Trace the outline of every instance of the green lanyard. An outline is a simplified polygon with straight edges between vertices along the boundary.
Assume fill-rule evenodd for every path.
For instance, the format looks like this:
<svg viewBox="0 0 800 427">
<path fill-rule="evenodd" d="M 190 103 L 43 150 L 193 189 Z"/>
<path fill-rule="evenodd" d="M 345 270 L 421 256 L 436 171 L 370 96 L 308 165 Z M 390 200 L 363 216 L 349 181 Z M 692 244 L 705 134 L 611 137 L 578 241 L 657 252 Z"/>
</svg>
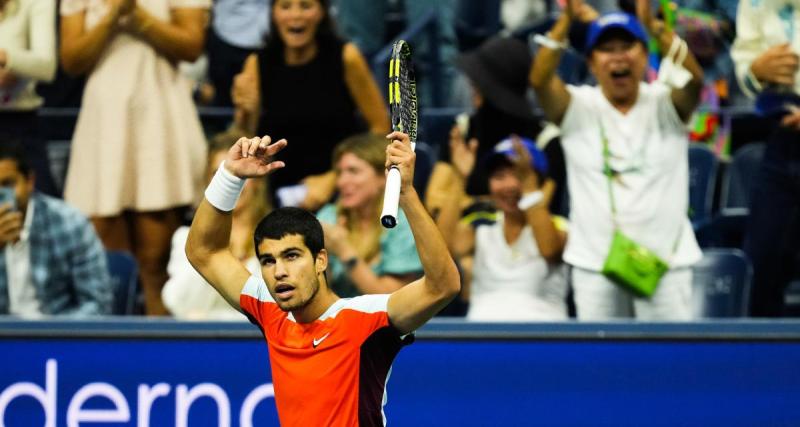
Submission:
<svg viewBox="0 0 800 427">
<path fill-rule="evenodd" d="M 616 204 L 613 194 L 613 178 L 615 174 L 610 165 L 610 154 L 609 143 L 602 123 L 599 123 L 601 135 L 603 163 L 603 173 L 607 178 L 609 198 L 613 224 L 616 231 L 619 231 L 620 228 L 616 218 L 617 214 Z M 683 229 L 683 221 L 681 223 L 678 234 L 674 242 L 671 255 L 674 255 L 677 249 Z M 638 168 L 631 168 L 630 171 L 638 170 Z"/>
<path fill-rule="evenodd" d="M 609 159 L 610 157 L 610 152 L 608 140 L 602 123 L 600 123 L 601 138 L 602 144 L 603 168 L 603 173 L 607 178 L 608 188 L 608 192 L 612 216 L 612 220 L 616 229 L 619 229 L 616 219 L 616 206 L 613 194 L 613 187 L 612 183 L 614 175 L 614 172 L 611 167 Z"/>
</svg>

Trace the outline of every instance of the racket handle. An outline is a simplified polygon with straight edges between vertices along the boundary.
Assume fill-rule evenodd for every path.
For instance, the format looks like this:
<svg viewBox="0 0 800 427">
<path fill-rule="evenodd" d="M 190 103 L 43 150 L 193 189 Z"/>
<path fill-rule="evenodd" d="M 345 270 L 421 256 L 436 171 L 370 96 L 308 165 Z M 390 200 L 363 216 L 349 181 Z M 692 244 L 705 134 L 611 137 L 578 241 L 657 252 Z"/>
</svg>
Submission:
<svg viewBox="0 0 800 427">
<path fill-rule="evenodd" d="M 386 181 L 383 208 L 381 215 L 381 224 L 386 228 L 394 228 L 397 224 L 397 219 L 399 202 L 399 198 L 401 182 L 401 175 L 399 170 L 396 166 L 392 166 L 388 172 Z"/>
</svg>

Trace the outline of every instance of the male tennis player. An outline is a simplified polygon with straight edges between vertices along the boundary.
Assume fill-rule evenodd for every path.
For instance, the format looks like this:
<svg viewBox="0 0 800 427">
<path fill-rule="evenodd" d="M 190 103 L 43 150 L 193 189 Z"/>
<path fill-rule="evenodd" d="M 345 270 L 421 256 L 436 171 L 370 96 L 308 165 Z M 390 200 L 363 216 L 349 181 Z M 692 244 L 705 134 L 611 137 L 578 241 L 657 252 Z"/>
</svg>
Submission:
<svg viewBox="0 0 800 427">
<path fill-rule="evenodd" d="M 410 223 L 424 271 L 424 276 L 389 295 L 368 295 L 342 300 L 329 289 L 325 277 L 328 260 L 321 226 L 313 215 L 297 208 L 281 208 L 268 215 L 258 224 L 254 237 L 263 277 L 252 276 L 229 249 L 231 213 L 246 178 L 262 178 L 285 165 L 281 161 L 272 161 L 272 156 L 287 145 L 284 139 L 270 145 L 270 138 L 240 139 L 231 149 L 209 186 L 192 224 L 186 248 L 189 261 L 231 305 L 245 313 L 264 332 L 269 349 L 278 415 L 283 426 L 368 426 L 385 424 L 383 413 L 385 385 L 393 359 L 402 346 L 410 341 L 409 334 L 426 322 L 458 293 L 460 286 L 459 275 L 439 231 L 427 213 L 412 185 L 415 157 L 406 134 L 395 132 L 389 135 L 386 166 L 397 165 L 401 174 L 400 204 Z"/>
</svg>

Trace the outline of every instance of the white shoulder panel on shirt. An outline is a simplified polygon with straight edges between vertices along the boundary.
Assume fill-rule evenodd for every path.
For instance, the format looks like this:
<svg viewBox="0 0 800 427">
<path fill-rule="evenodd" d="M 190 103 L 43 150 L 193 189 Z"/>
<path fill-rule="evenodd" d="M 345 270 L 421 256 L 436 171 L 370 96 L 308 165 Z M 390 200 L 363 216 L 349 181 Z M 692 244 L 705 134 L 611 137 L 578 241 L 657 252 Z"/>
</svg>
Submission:
<svg viewBox="0 0 800 427">
<path fill-rule="evenodd" d="M 273 300 L 267 288 L 267 286 L 263 279 L 252 274 L 245 283 L 241 293 L 254 298 L 262 302 L 272 302 Z"/>
<path fill-rule="evenodd" d="M 370 295 L 366 295 L 350 298 L 344 298 L 339 300 L 330 307 L 318 320 L 322 320 L 335 317 L 341 311 L 345 309 L 349 309 L 366 313 L 374 313 L 383 311 L 387 311 L 388 301 L 390 294 L 374 294 Z"/>
</svg>

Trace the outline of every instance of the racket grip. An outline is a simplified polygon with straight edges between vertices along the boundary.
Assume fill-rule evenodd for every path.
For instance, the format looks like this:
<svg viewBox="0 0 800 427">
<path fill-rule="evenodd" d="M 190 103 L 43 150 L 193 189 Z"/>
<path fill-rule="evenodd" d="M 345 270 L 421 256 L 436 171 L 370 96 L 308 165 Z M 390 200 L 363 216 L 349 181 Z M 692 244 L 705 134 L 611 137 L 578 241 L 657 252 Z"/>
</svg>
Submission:
<svg viewBox="0 0 800 427">
<path fill-rule="evenodd" d="M 386 228 L 394 228 L 397 224 L 397 219 L 399 202 L 399 198 L 401 182 L 401 177 L 400 172 L 396 166 L 392 166 L 389 171 L 387 176 L 384 196 L 383 209 L 381 215 L 381 224 Z"/>
</svg>

